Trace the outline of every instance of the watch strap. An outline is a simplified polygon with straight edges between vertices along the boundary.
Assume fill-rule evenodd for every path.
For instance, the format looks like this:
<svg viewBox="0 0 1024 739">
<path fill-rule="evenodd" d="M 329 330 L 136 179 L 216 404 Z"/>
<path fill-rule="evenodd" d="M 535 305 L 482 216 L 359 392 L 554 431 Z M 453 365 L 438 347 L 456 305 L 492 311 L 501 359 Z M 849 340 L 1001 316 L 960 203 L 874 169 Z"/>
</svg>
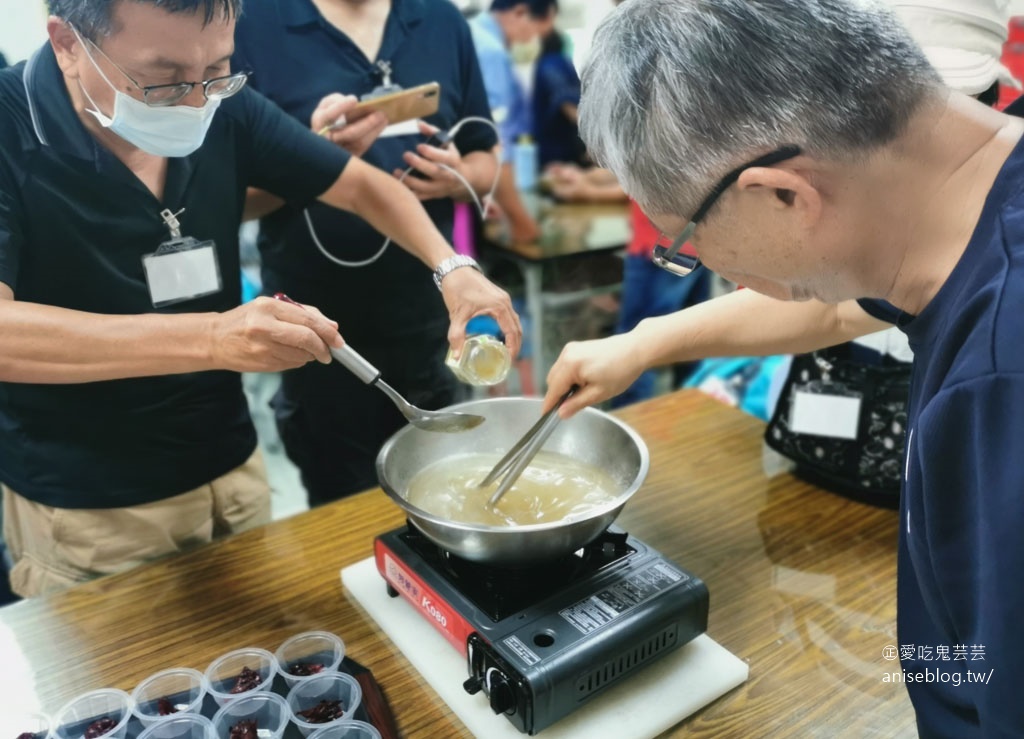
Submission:
<svg viewBox="0 0 1024 739">
<path fill-rule="evenodd" d="M 446 275 L 455 270 L 464 267 L 471 267 L 481 272 L 479 265 L 474 258 L 468 256 L 459 254 L 447 258 L 441 262 L 433 272 L 433 279 L 439 291 L 442 287 L 442 281 Z"/>
</svg>

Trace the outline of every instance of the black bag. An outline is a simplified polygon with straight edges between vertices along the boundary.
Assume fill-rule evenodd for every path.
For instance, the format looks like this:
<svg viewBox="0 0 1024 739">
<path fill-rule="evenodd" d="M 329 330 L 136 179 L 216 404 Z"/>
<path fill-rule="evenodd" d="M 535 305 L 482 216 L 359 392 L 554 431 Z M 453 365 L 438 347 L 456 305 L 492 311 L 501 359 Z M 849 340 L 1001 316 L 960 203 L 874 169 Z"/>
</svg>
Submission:
<svg viewBox="0 0 1024 739">
<path fill-rule="evenodd" d="M 795 475 L 840 495 L 881 507 L 898 508 L 903 465 L 911 365 L 886 356 L 870 362 L 857 358 L 859 348 L 849 343 L 813 353 L 795 356 L 764 438 L 767 445 L 796 464 Z M 845 439 L 794 432 L 789 426 L 795 394 L 800 389 L 842 395 L 860 395 L 861 401 L 856 439 Z"/>
</svg>

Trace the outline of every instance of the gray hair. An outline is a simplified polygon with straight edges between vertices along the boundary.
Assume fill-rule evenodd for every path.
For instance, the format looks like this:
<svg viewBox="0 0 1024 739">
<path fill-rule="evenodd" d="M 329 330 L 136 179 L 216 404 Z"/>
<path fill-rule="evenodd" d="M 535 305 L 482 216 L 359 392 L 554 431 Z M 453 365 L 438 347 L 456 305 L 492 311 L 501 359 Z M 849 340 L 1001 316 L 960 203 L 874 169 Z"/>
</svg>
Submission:
<svg viewBox="0 0 1024 739">
<path fill-rule="evenodd" d="M 170 13 L 182 13 L 201 14 L 205 25 L 217 18 L 238 18 L 242 10 L 242 0 L 48 0 L 49 12 L 69 23 L 88 39 L 95 40 L 114 31 L 112 20 L 113 7 L 119 2 L 148 3 L 162 8 Z"/>
<path fill-rule="evenodd" d="M 729 169 L 784 145 L 795 144 L 808 154 L 842 160 L 855 159 L 901 135 L 911 117 L 942 83 L 910 36 L 888 9 L 872 0 L 628 0 L 610 15 L 595 34 L 592 58 L 584 70 L 580 120 L 581 135 L 595 159 L 615 173 L 627 190 L 648 213 L 687 215 Z"/>
</svg>

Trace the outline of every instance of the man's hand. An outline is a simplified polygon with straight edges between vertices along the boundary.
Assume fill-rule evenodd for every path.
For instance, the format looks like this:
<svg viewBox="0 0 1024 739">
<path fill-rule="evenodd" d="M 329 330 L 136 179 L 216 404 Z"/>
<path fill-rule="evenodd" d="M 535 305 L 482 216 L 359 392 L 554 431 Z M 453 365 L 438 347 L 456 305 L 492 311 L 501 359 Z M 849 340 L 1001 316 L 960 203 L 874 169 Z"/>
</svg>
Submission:
<svg viewBox="0 0 1024 739">
<path fill-rule="evenodd" d="M 485 220 L 499 222 L 505 220 L 506 218 L 504 211 L 496 199 L 490 199 L 485 205 L 485 211 L 484 216 Z"/>
<path fill-rule="evenodd" d="M 583 172 L 576 166 L 552 166 L 548 171 L 548 182 L 552 193 L 557 199 L 567 202 L 573 202 L 587 199 L 589 190 L 589 184 Z"/>
<path fill-rule="evenodd" d="M 355 96 L 334 93 L 323 98 L 311 116 L 311 128 L 313 132 L 323 135 L 355 156 L 362 156 L 370 147 L 388 124 L 386 116 L 379 111 L 375 111 L 350 123 L 344 123 L 344 116 L 359 102 Z"/>
<path fill-rule="evenodd" d="M 448 273 L 442 280 L 442 294 L 450 315 L 449 343 L 456 354 L 460 352 L 465 339 L 465 324 L 473 317 L 483 314 L 491 315 L 498 323 L 505 337 L 505 342 L 513 359 L 518 355 L 522 340 L 522 329 L 519 318 L 513 309 L 508 293 L 492 283 L 476 269 L 461 268 Z"/>
<path fill-rule="evenodd" d="M 510 217 L 508 220 L 508 230 L 511 243 L 516 244 L 530 244 L 538 242 L 542 234 L 539 224 L 534 220 L 528 216 L 522 218 L 516 219 Z"/>
<path fill-rule="evenodd" d="M 421 179 L 408 174 L 402 182 L 422 201 L 446 198 L 456 198 L 465 194 L 466 186 L 450 171 L 440 165 L 446 166 L 468 179 L 463 167 L 462 157 L 453 140 L 443 149 L 421 143 L 417 147 L 415 152 L 405 152 L 403 157 L 407 164 L 427 178 Z M 427 137 L 435 133 L 440 129 L 420 121 L 419 126 L 421 133 Z M 401 178 L 405 171 L 401 169 L 396 169 L 393 174 L 397 178 Z"/>
<path fill-rule="evenodd" d="M 215 315 L 210 334 L 211 352 L 215 367 L 242 372 L 273 372 L 299 367 L 313 360 L 326 364 L 331 363 L 330 346 L 338 348 L 344 345 L 335 322 L 328 320 L 316 308 L 309 306 L 300 307 L 277 300 L 262 297 L 225 313 Z"/>
<path fill-rule="evenodd" d="M 562 395 L 568 391 L 573 384 L 578 385 L 580 389 L 560 407 L 559 414 L 566 419 L 585 408 L 620 394 L 628 388 L 646 368 L 637 344 L 638 339 L 633 332 L 603 339 L 583 342 L 571 342 L 566 345 L 547 376 L 548 387 L 544 400 L 542 413 L 553 408 Z"/>
</svg>

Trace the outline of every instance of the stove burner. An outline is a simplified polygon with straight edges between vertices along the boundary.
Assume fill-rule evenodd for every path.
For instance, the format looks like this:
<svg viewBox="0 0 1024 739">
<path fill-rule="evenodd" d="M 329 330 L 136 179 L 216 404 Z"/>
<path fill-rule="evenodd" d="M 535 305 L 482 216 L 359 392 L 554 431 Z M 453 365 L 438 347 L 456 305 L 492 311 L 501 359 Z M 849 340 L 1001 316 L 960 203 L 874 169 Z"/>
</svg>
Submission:
<svg viewBox="0 0 1024 739">
<path fill-rule="evenodd" d="M 612 527 L 580 551 L 538 567 L 502 568 L 467 561 L 433 544 L 409 522 L 408 527 L 377 536 L 374 546 L 377 568 L 387 584 L 389 595 L 403 597 L 466 658 L 469 677 L 462 686 L 471 694 L 482 693 L 496 714 L 503 714 L 521 732 L 533 735 L 697 636 L 707 627 L 708 593 L 703 581 L 667 560 L 648 545 Z"/>
<path fill-rule="evenodd" d="M 398 536 L 413 550 L 495 622 L 520 612 L 574 583 L 637 551 L 628 544 L 626 532 L 607 530 L 581 550 L 554 561 L 535 566 L 520 568 L 507 568 L 478 563 L 463 559 L 438 546 L 424 536 L 409 522 L 407 530 Z"/>
</svg>

